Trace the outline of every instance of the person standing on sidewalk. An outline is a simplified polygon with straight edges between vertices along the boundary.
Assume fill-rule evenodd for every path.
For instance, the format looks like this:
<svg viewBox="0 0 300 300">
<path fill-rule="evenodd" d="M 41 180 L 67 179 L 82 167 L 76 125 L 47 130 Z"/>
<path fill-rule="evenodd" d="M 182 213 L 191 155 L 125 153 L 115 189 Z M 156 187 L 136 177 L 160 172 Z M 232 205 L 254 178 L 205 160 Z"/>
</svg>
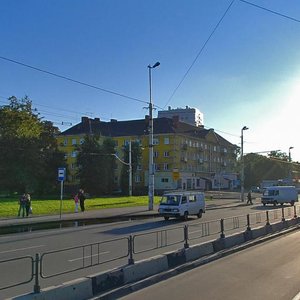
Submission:
<svg viewBox="0 0 300 300">
<path fill-rule="evenodd" d="M 251 191 L 249 191 L 247 195 L 247 204 L 253 205 L 251 204 L 253 204 L 252 199 Z"/>
<path fill-rule="evenodd" d="M 28 217 L 31 212 L 31 198 L 29 193 L 26 193 L 25 196 L 26 200 L 25 204 L 26 202 L 26 216 Z"/>
<path fill-rule="evenodd" d="M 75 213 L 78 213 L 79 201 L 78 193 L 77 195 L 76 193 L 74 197 L 75 207 Z"/>
<path fill-rule="evenodd" d="M 85 211 L 85 207 L 84 205 L 85 199 L 84 190 L 82 189 L 80 189 L 78 193 L 78 196 L 80 204 L 81 211 L 83 212 Z"/>
<path fill-rule="evenodd" d="M 26 216 L 25 215 L 26 207 L 26 194 L 24 193 L 20 196 L 19 201 L 19 205 L 18 216 L 19 218 L 22 212 L 22 217 Z"/>
</svg>

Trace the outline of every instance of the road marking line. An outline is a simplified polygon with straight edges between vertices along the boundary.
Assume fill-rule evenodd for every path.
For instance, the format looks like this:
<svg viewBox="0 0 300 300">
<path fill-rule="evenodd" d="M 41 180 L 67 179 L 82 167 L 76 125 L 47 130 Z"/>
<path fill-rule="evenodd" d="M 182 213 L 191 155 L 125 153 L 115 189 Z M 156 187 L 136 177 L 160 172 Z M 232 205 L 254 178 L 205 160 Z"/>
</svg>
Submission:
<svg viewBox="0 0 300 300">
<path fill-rule="evenodd" d="M 82 258 L 77 258 L 69 260 L 67 261 L 72 262 L 74 262 L 75 261 L 84 259 L 89 258 L 100 255 L 105 254 L 111 253 L 108 251 L 104 251 L 106 252 L 100 252 L 99 254 L 95 254 L 91 256 L 91 255 L 83 257 L 84 258 L 80 257 Z"/>
<path fill-rule="evenodd" d="M 22 248 L 14 249 L 10 250 L 2 251 L 0 253 L 1 254 L 7 253 L 20 251 L 25 250 L 36 248 L 45 247 L 45 245 L 36 245 L 38 246 L 34 246 Z"/>
</svg>

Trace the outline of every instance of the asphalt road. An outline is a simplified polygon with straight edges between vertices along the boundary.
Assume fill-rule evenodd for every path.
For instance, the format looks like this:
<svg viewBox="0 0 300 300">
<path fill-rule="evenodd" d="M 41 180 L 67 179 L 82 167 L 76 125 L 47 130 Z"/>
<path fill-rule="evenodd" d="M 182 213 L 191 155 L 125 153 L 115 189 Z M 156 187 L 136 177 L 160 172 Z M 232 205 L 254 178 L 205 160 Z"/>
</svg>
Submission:
<svg viewBox="0 0 300 300">
<path fill-rule="evenodd" d="M 74 249 L 62 252 L 49 253 L 43 257 L 43 274 L 47 277 L 53 274 L 82 267 L 84 265 L 100 263 L 109 258 L 116 258 L 127 254 L 127 237 L 131 234 L 135 234 L 135 251 L 139 252 L 152 247 L 157 240 L 157 235 L 150 234 L 149 232 L 167 229 L 173 229 L 167 233 L 169 242 L 182 240 L 184 222 L 174 221 L 166 221 L 160 218 L 148 220 L 123 222 L 53 230 L 32 232 L 0 236 L 0 260 L 27 255 L 33 256 L 37 253 L 43 253 L 60 249 L 86 244 L 100 242 L 113 239 L 118 239 L 117 241 L 108 243 L 101 244 L 100 248 L 99 255 L 94 255 L 98 251 L 96 246 Z M 263 207 L 259 206 L 240 206 L 232 208 L 213 210 L 207 211 L 202 219 L 190 219 L 187 223 L 191 228 L 191 237 L 201 236 L 203 228 L 198 224 L 211 221 L 213 230 L 213 226 L 218 226 L 214 235 L 194 240 L 194 243 L 204 242 L 206 240 L 218 237 L 219 223 L 212 221 L 222 218 L 228 218 L 234 216 L 244 215 L 251 212 L 261 212 Z M 13 264 L 5 265 L 1 264 L 0 283 L 1 287 L 13 282 L 26 281 L 30 276 L 30 259 L 24 259 Z M 105 263 L 82 270 L 59 276 L 41 280 L 41 286 L 42 288 L 77 278 L 82 276 L 99 272 L 113 268 L 127 263 L 128 258 L 123 258 L 109 263 Z M 135 260 L 146 258 L 175 249 L 182 248 L 183 242 L 169 247 L 163 247 L 156 250 L 138 254 L 134 256 Z M 31 292 L 33 283 L 29 283 L 15 288 L 7 289 L 1 291 L 1 296 L 6 297 L 12 296 L 27 292 Z M 244 230 L 239 228 L 235 228 L 235 230 Z M 232 224 L 234 229 L 236 224 Z M 144 236 L 145 233 L 149 233 L 148 235 Z M 160 241 L 163 245 L 164 240 Z M 85 259 L 81 259 L 84 255 Z"/>
<path fill-rule="evenodd" d="M 196 300 L 220 300 L 241 300 L 258 300 L 262 299 L 267 300 L 291 300 L 297 295 L 300 290 L 300 232 L 296 232 L 247 249 L 237 253 L 192 270 L 134 293 L 122 298 L 125 300 L 150 299 L 166 299 L 179 300 L 183 299 Z"/>
</svg>

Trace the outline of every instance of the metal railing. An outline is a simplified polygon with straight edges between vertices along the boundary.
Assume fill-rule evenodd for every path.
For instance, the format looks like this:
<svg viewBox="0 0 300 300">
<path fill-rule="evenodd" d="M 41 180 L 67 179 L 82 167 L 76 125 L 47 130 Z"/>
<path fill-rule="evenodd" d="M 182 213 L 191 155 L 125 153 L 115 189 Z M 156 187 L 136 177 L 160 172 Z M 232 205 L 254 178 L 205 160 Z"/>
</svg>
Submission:
<svg viewBox="0 0 300 300">
<path fill-rule="evenodd" d="M 34 293 L 40 293 L 40 279 L 45 279 L 58 276 L 65 274 L 115 261 L 126 258 L 128 259 L 128 264 L 134 264 L 134 256 L 143 253 L 182 244 L 183 248 L 188 248 L 191 241 L 198 240 L 209 237 L 225 238 L 225 233 L 239 232 L 242 230 L 250 230 L 256 226 L 269 225 L 277 221 L 283 222 L 287 219 L 291 219 L 296 218 L 300 211 L 300 206 L 295 206 L 291 207 L 283 207 L 278 209 L 252 213 L 245 215 L 235 216 L 222 219 L 173 227 L 169 229 L 159 230 L 136 234 L 125 237 L 60 249 L 46 252 L 33 256 L 24 256 L 0 261 L 1 272 L 4 268 L 5 264 L 8 269 L 13 269 L 13 264 L 20 265 L 20 262 L 28 261 L 28 276 L 12 283 L 7 284 L 0 282 L 0 290 L 6 289 L 29 283 L 34 280 Z"/>
</svg>

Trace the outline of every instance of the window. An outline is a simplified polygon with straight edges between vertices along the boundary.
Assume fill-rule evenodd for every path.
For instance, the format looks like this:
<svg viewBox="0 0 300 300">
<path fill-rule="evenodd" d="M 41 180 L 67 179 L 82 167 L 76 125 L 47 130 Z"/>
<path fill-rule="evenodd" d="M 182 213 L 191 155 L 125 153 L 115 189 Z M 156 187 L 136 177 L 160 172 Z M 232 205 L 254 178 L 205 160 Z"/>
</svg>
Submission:
<svg viewBox="0 0 300 300">
<path fill-rule="evenodd" d="M 154 153 L 154 157 L 157 158 L 159 156 L 159 152 L 155 151 Z"/>
<path fill-rule="evenodd" d="M 168 183 L 169 181 L 169 179 L 167 178 L 162 178 L 161 181 L 163 183 Z"/>
<path fill-rule="evenodd" d="M 165 171 L 169 170 L 169 164 L 168 163 L 164 163 L 164 166 L 163 167 Z"/>
<path fill-rule="evenodd" d="M 140 183 L 141 181 L 141 176 L 140 175 L 136 175 L 135 177 L 135 181 L 136 183 Z"/>
<path fill-rule="evenodd" d="M 159 139 L 155 138 L 153 140 L 153 145 L 159 145 Z"/>
<path fill-rule="evenodd" d="M 141 164 L 138 164 L 137 166 L 137 170 L 142 170 L 142 168 Z"/>
<path fill-rule="evenodd" d="M 77 140 L 76 139 L 72 139 L 72 145 L 76 145 L 77 144 Z"/>
<path fill-rule="evenodd" d="M 72 151 L 71 153 L 71 157 L 75 158 L 76 156 L 77 158 L 77 151 Z"/>
<path fill-rule="evenodd" d="M 169 157 L 169 151 L 165 151 L 164 153 L 164 157 Z"/>
<path fill-rule="evenodd" d="M 80 144 L 81 146 L 84 142 L 84 138 L 80 138 Z"/>
<path fill-rule="evenodd" d="M 170 137 L 165 137 L 164 140 L 164 144 L 167 145 L 170 143 L 169 138 Z"/>
<path fill-rule="evenodd" d="M 196 202 L 196 196 L 194 195 L 190 195 L 189 198 L 189 202 Z"/>
<path fill-rule="evenodd" d="M 68 144 L 68 139 L 64 139 L 64 146 L 67 146 Z"/>
<path fill-rule="evenodd" d="M 181 204 L 183 204 L 187 203 L 187 197 L 186 196 L 182 196 Z"/>
</svg>

